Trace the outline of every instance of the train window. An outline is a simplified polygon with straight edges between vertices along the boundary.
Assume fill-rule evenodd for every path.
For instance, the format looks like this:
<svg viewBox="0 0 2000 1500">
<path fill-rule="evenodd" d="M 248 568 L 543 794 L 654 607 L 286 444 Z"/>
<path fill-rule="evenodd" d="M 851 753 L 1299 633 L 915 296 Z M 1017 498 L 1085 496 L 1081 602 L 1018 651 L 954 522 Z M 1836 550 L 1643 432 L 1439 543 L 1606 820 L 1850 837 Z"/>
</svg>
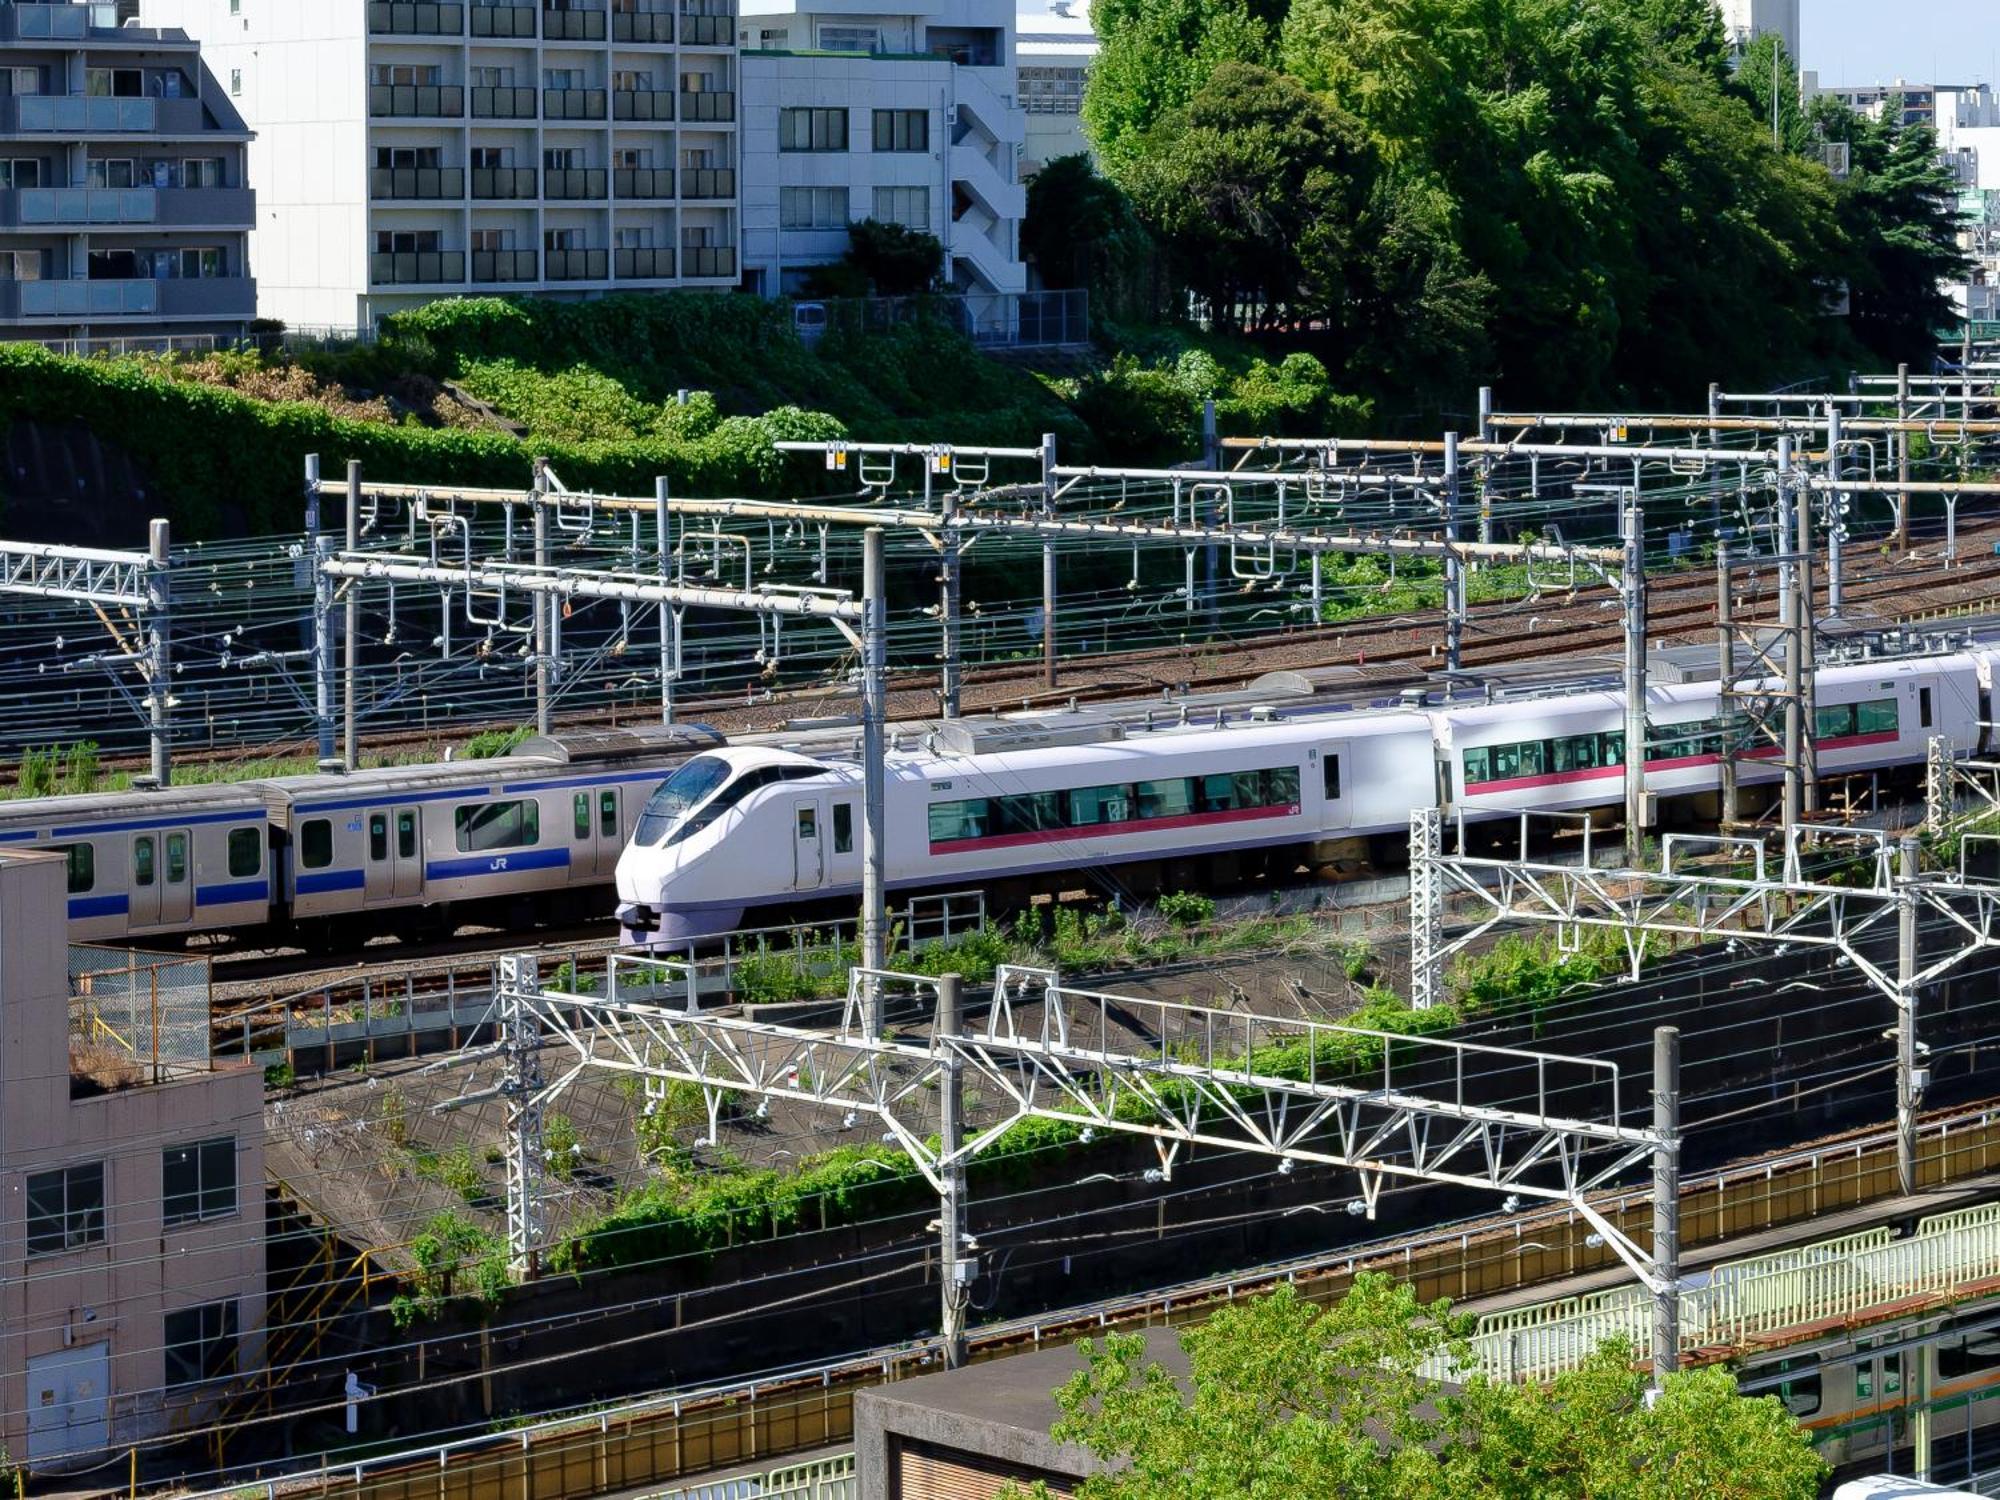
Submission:
<svg viewBox="0 0 2000 1500">
<path fill-rule="evenodd" d="M 1072 826 L 1091 826 L 1127 821 L 1132 815 L 1131 788 L 1121 784 L 1075 789 L 1069 796 L 1069 821 Z M 1229 783 L 1229 776 L 1207 778 L 1212 782 Z"/>
<path fill-rule="evenodd" d="M 1066 826 L 1067 820 L 1063 805 L 1063 794 L 1059 792 L 1022 794 L 990 799 L 990 808 L 995 832 L 1003 834 L 1025 833 Z"/>
<path fill-rule="evenodd" d="M 235 878 L 255 877 L 262 869 L 264 835 L 262 828 L 250 827 L 231 830 L 227 839 L 227 867 L 230 875 Z"/>
<path fill-rule="evenodd" d="M 1983 1329 L 1941 1342 L 1937 1347 L 1937 1370 L 1940 1379 L 1952 1379 L 2000 1367 L 2000 1327 Z"/>
<path fill-rule="evenodd" d="M 1299 772 L 1296 767 L 1278 767 L 1261 772 L 1263 805 L 1273 807 L 1298 805 L 1300 801 Z"/>
<path fill-rule="evenodd" d="M 1919 691 L 1919 703 L 1920 727 L 1929 728 L 1932 724 L 1932 690 L 1928 687 L 1922 687 Z"/>
<path fill-rule="evenodd" d="M 1879 1378 L 1879 1395 L 1885 1398 L 1899 1394 L 1902 1389 L 1902 1353 L 1896 1350 L 1873 1358 L 1863 1353 L 1854 1366 L 1855 1394 L 1857 1403 L 1875 1398 L 1878 1394 L 1878 1374 Z"/>
<path fill-rule="evenodd" d="M 370 813 L 368 821 L 368 857 L 372 863 L 387 860 L 389 847 L 387 815 L 383 813 Z"/>
<path fill-rule="evenodd" d="M 591 836 L 590 802 L 588 793 L 576 793 L 573 799 L 573 826 L 575 839 L 581 841 L 588 840 Z"/>
<path fill-rule="evenodd" d="M 1775 1393 L 1794 1418 L 1804 1418 L 1817 1412 L 1822 1405 L 1823 1383 L 1817 1360 L 1811 1358 L 1781 1359 L 1777 1369 L 1787 1376 L 1776 1386 Z"/>
<path fill-rule="evenodd" d="M 326 819 L 313 819 L 302 823 L 299 832 L 300 857 L 303 867 L 310 869 L 324 868 L 333 862 L 333 843 L 331 821 Z"/>
<path fill-rule="evenodd" d="M 135 838 L 133 845 L 133 879 L 136 886 L 149 887 L 155 883 L 157 848 L 156 841 L 151 834 Z"/>
<path fill-rule="evenodd" d="M 1896 733 L 1899 726 L 1896 701 L 1891 699 L 1865 701 L 1857 706 L 1857 729 L 1860 734 Z M 1927 710 L 1923 718 L 1923 723 L 1928 724 Z M 1928 688 L 1923 692 L 1928 696 Z"/>
<path fill-rule="evenodd" d="M 1330 801 L 1339 799 L 1341 795 L 1340 762 L 1339 756 L 1334 754 L 1326 754 L 1322 760 L 1324 797 Z"/>
<path fill-rule="evenodd" d="M 1561 738 L 1553 742 L 1554 759 L 1553 768 L 1557 773 L 1598 768 L 1599 762 L 1600 739 L 1595 733 Z"/>
<path fill-rule="evenodd" d="M 1489 753 L 1485 747 L 1464 751 L 1464 783 L 1469 786 L 1485 782 L 1492 779 Z"/>
<path fill-rule="evenodd" d="M 188 836 L 184 833 L 169 833 L 165 839 L 166 861 L 167 868 L 166 877 L 170 884 L 184 883 L 188 875 Z"/>
<path fill-rule="evenodd" d="M 87 843 L 51 847 L 48 852 L 65 854 L 67 862 L 67 889 L 70 894 L 86 893 L 94 888 L 94 845 Z"/>
<path fill-rule="evenodd" d="M 727 761 L 712 755 L 700 755 L 688 760 L 655 789 L 647 801 L 634 832 L 634 842 L 645 847 L 655 844 L 665 837 L 675 820 L 705 799 L 729 777 L 731 767 Z"/>
<path fill-rule="evenodd" d="M 598 798 L 599 808 L 599 829 L 601 837 L 614 838 L 619 832 L 620 820 L 618 806 L 618 794 L 613 789 L 600 790 Z"/>
<path fill-rule="evenodd" d="M 853 848 L 853 804 L 837 803 L 832 810 L 833 843 L 834 853 L 850 853 Z"/>
<path fill-rule="evenodd" d="M 1176 778 L 1172 780 L 1139 782 L 1135 787 L 1139 817 L 1143 819 L 1182 816 L 1193 811 L 1193 783 L 1187 778 Z"/>
<path fill-rule="evenodd" d="M 1601 764 L 1605 766 L 1622 766 L 1624 762 L 1624 736 L 1622 732 L 1614 732 L 1601 735 Z"/>
<path fill-rule="evenodd" d="M 414 858 L 417 851 L 417 838 L 416 815 L 412 810 L 401 810 L 397 815 L 397 835 L 398 855 L 402 858 Z"/>
<path fill-rule="evenodd" d="M 1824 740 L 1852 735 L 1855 731 L 1855 705 L 1818 706 L 1815 711 L 1815 738 Z"/>
<path fill-rule="evenodd" d="M 958 840 L 982 838 L 988 833 L 988 804 L 986 799 L 967 799 L 931 804 L 929 808 L 929 838 L 932 845 Z"/>
<path fill-rule="evenodd" d="M 796 821 L 797 825 L 797 837 L 801 840 L 817 840 L 818 836 L 816 810 L 809 805 L 797 809 Z"/>
<path fill-rule="evenodd" d="M 459 806 L 453 810 L 457 845 L 460 852 L 482 852 L 532 846 L 539 840 L 539 808 L 533 799 Z"/>
</svg>

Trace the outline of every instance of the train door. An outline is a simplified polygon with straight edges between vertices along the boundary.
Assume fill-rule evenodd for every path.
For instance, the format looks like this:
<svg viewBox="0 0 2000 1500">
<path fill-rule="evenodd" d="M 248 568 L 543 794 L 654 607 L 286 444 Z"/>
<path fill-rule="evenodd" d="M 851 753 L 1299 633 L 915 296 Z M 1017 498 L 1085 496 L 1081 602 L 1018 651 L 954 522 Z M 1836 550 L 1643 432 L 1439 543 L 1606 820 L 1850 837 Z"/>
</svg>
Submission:
<svg viewBox="0 0 2000 1500">
<path fill-rule="evenodd" d="M 795 804 L 793 810 L 794 877 L 793 888 L 799 890 L 817 889 L 823 882 L 825 870 L 824 857 L 824 806 L 819 798 L 805 798 Z"/>
<path fill-rule="evenodd" d="M 364 889 L 368 902 L 417 898 L 423 893 L 422 834 L 419 807 L 371 809 L 364 818 Z"/>
<path fill-rule="evenodd" d="M 1324 804 L 1321 827 L 1327 829 L 1347 827 L 1352 821 L 1348 803 L 1347 746 L 1343 743 L 1323 747 L 1319 752 L 1321 789 Z"/>
<path fill-rule="evenodd" d="M 573 833 L 572 870 L 579 877 L 588 880 L 609 878 L 614 871 L 623 846 L 622 793 L 617 787 L 576 791 L 572 799 L 572 829 Z"/>
<path fill-rule="evenodd" d="M 192 913 L 191 839 L 187 830 L 154 830 L 132 835 L 130 859 L 130 925 L 136 928 L 187 923 Z"/>
<path fill-rule="evenodd" d="M 1865 1344 L 1859 1348 L 1853 1365 L 1854 1399 L 1846 1457 L 1847 1463 L 1879 1458 L 1895 1445 L 1904 1427 L 1904 1361 L 1910 1351 L 1898 1350 L 1873 1351 Z"/>
</svg>

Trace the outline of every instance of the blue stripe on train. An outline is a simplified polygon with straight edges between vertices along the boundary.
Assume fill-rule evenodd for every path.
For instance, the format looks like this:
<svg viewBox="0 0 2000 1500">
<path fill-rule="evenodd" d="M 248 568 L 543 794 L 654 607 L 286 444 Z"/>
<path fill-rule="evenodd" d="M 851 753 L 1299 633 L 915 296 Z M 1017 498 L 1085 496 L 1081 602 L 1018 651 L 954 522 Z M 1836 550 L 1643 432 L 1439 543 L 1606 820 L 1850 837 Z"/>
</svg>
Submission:
<svg viewBox="0 0 2000 1500">
<path fill-rule="evenodd" d="M 567 867 L 570 862 L 570 852 L 566 848 L 501 851 L 472 858 L 432 862 L 425 865 L 426 880 L 512 874 L 523 871 Z"/>
<path fill-rule="evenodd" d="M 267 902 L 269 898 L 269 883 L 262 879 L 246 881 L 196 886 L 195 898 L 197 906 L 228 904 L 248 902 Z"/>
<path fill-rule="evenodd" d="M 71 897 L 68 901 L 68 917 L 73 920 L 99 916 L 122 915 L 129 913 L 129 895 L 120 894 L 91 897 Z"/>
<path fill-rule="evenodd" d="M 364 874 L 358 870 L 337 870 L 320 873 L 300 873 L 296 880 L 296 890 L 299 895 L 317 894 L 337 891 L 364 888 Z"/>
</svg>

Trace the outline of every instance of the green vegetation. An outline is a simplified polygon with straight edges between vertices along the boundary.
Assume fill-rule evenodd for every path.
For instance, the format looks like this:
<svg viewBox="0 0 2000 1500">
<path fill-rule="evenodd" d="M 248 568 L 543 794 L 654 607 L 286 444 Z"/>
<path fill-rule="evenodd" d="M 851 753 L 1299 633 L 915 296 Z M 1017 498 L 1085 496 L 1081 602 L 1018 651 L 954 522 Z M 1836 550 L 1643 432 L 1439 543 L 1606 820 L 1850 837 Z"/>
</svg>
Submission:
<svg viewBox="0 0 2000 1500">
<path fill-rule="evenodd" d="M 47 795 L 126 791 L 132 789 L 134 771 L 103 768 L 96 744 L 87 742 L 62 749 L 30 750 L 23 755 L 14 784 L 0 787 L 0 800 Z M 175 786 L 211 785 L 315 774 L 318 766 L 313 755 L 266 757 L 232 761 L 183 761 L 172 768 Z M 418 763 L 435 759 L 435 754 L 416 751 L 362 755 L 360 765 L 367 768 Z"/>
<path fill-rule="evenodd" d="M 584 1158 L 581 1139 L 570 1117 L 562 1112 L 552 1112 L 543 1120 L 543 1140 L 549 1172 L 560 1181 L 569 1181 Z"/>
<path fill-rule="evenodd" d="M 280 1092 L 292 1089 L 296 1084 L 296 1076 L 294 1067 L 288 1058 L 275 1063 L 266 1065 L 263 1070 L 264 1087 L 267 1091 Z"/>
<path fill-rule="evenodd" d="M 22 753 L 16 795 L 23 797 L 82 794 L 97 791 L 101 773 L 97 743 L 93 741 L 80 741 L 63 748 L 52 746 L 40 749 L 31 748 Z"/>
<path fill-rule="evenodd" d="M 1547 1386 L 1475 1376 L 1449 1392 L 1430 1372 L 1441 1362 L 1466 1362 L 1471 1321 L 1440 1300 L 1425 1307 L 1411 1289 L 1380 1273 L 1363 1272 L 1342 1300 L 1322 1310 L 1288 1286 L 1219 1312 L 1179 1335 L 1192 1370 L 1186 1383 L 1146 1360 L 1143 1336 L 1119 1333 L 1079 1344 L 1087 1365 L 1054 1392 L 1061 1414 L 1051 1435 L 1111 1462 L 1077 1488 L 1078 1500 L 1249 1500 L 1253 1497 L 1338 1495 L 1356 1500 L 1793 1500 L 1811 1500 L 1829 1469 L 1777 1396 L 1744 1398 L 1727 1368 L 1713 1365 L 1668 1376 L 1658 1400 L 1649 1400 L 1629 1344 L 1609 1339 Z"/>
<path fill-rule="evenodd" d="M 480 759 L 503 757 L 535 734 L 533 725 L 521 725 L 506 729 L 490 729 L 474 735 L 466 741 L 460 753 L 460 759 Z"/>
<path fill-rule="evenodd" d="M 436 1318 L 452 1298 L 470 1299 L 487 1310 L 497 1305 L 511 1281 L 505 1243 L 495 1234 L 477 1226 L 456 1212 L 446 1211 L 433 1216 L 409 1245 L 417 1269 L 407 1282 L 410 1290 L 397 1296 L 389 1307 L 397 1329 L 406 1330 L 419 1318 Z"/>
</svg>

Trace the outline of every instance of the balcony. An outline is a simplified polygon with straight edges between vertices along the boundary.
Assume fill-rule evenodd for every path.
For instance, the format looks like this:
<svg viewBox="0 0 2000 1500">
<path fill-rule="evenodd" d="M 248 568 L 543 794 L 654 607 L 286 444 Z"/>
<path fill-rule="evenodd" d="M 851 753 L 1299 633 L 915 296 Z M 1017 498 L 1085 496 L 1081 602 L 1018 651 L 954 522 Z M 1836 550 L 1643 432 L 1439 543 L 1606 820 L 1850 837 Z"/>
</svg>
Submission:
<svg viewBox="0 0 2000 1500">
<path fill-rule="evenodd" d="M 617 90 L 612 95 L 614 119 L 624 121 L 651 121 L 668 122 L 675 118 L 675 96 L 671 90 Z"/>
<path fill-rule="evenodd" d="M 531 250 L 504 250 L 500 251 L 474 251 L 472 257 L 472 280 L 477 283 L 531 283 L 539 280 L 536 253 Z"/>
<path fill-rule="evenodd" d="M 373 252 L 370 257 L 370 278 L 373 285 L 414 285 L 463 284 L 466 257 L 462 251 L 434 251 L 430 252 Z"/>
<path fill-rule="evenodd" d="M 10 126 L 22 133 L 54 133 L 75 134 L 155 132 L 159 125 L 159 101 L 153 99 L 75 95 L 22 95 L 3 102 L 11 106 L 0 118 L 0 128 Z"/>
<path fill-rule="evenodd" d="M 471 34 L 474 38 L 533 39 L 537 34 L 536 12 L 531 5 L 483 4 L 475 0 L 470 13 Z"/>
<path fill-rule="evenodd" d="M 675 196 L 675 172 L 671 169 L 641 168 L 620 168 L 613 171 L 613 195 L 620 200 L 670 199 Z"/>
<path fill-rule="evenodd" d="M 94 318 L 155 315 L 159 311 L 161 282 L 150 279 L 93 280 L 76 278 L 67 279 L 0 283 L 0 320 L 47 318 Z"/>
<path fill-rule="evenodd" d="M 706 168 L 692 169 L 684 168 L 680 175 L 681 196 L 687 199 L 733 199 L 736 195 L 736 174 L 733 168 Z"/>
<path fill-rule="evenodd" d="M 535 119 L 537 112 L 537 91 L 531 87 L 504 86 L 500 87 L 475 86 L 471 90 L 472 116 L 476 119 Z"/>
<path fill-rule="evenodd" d="M 571 89 L 549 88 L 543 90 L 543 118 L 545 122 L 560 121 L 600 121 L 606 118 L 606 92 L 601 89 Z"/>
<path fill-rule="evenodd" d="M 613 15 L 613 39 L 617 42 L 671 44 L 675 38 L 674 16 L 671 11 L 618 12 Z"/>
<path fill-rule="evenodd" d="M 726 15 L 696 15 L 683 13 L 679 21 L 679 39 L 682 45 L 713 46 L 726 46 L 733 42 L 734 18 Z"/>
<path fill-rule="evenodd" d="M 691 92 L 683 90 L 680 95 L 679 106 L 680 119 L 684 122 L 702 122 L 733 121 L 735 117 L 735 92 L 714 91 Z"/>
<path fill-rule="evenodd" d="M 602 200 L 607 197 L 608 173 L 605 168 L 545 168 L 543 174 L 543 198 L 550 200 Z"/>
<path fill-rule="evenodd" d="M 254 193 L 249 189 L 203 188 L 185 189 L 68 187 L 23 189 L 0 193 L 0 227 L 156 225 L 178 227 L 209 225 L 248 229 L 254 219 Z"/>
<path fill-rule="evenodd" d="M 606 37 L 606 15 L 602 9 L 569 8 L 560 10 L 545 7 L 543 11 L 542 39 L 557 41 L 603 41 Z"/>
<path fill-rule="evenodd" d="M 474 200 L 534 200 L 538 195 L 537 171 L 533 168 L 473 168 L 471 175 L 471 195 Z"/>
<path fill-rule="evenodd" d="M 444 118 L 461 118 L 464 114 L 464 88 L 456 85 L 371 85 L 369 89 L 369 112 L 371 117 Z"/>
<path fill-rule="evenodd" d="M 116 31 L 119 27 L 115 3 L 94 4 L 27 4 L 0 6 L 0 40 L 26 40 L 78 41 L 87 39 L 92 30 Z"/>
<path fill-rule="evenodd" d="M 465 173 L 462 167 L 418 168 L 376 168 L 371 170 L 370 191 L 371 200 L 455 200 L 464 197 Z"/>
<path fill-rule="evenodd" d="M 736 247 L 730 246 L 691 247 L 684 246 L 681 251 L 681 273 L 686 278 L 733 278 L 737 275 L 736 262 Z"/>
<path fill-rule="evenodd" d="M 675 276 L 674 253 L 669 249 L 641 248 L 621 248 L 614 251 L 614 266 L 618 280 L 671 279 Z"/>
<path fill-rule="evenodd" d="M 609 252 L 604 249 L 574 249 L 570 250 L 549 250 L 544 253 L 544 280 L 551 281 L 607 280 L 609 275 Z"/>
<path fill-rule="evenodd" d="M 198 317 L 247 320 L 255 315 L 256 298 L 254 278 L 228 277 L 167 279 L 158 282 L 159 314 L 165 317 Z"/>
<path fill-rule="evenodd" d="M 370 0 L 368 8 L 368 30 L 371 35 L 459 36 L 464 34 L 464 6 L 459 3 L 441 3 L 437 0 Z"/>
</svg>

